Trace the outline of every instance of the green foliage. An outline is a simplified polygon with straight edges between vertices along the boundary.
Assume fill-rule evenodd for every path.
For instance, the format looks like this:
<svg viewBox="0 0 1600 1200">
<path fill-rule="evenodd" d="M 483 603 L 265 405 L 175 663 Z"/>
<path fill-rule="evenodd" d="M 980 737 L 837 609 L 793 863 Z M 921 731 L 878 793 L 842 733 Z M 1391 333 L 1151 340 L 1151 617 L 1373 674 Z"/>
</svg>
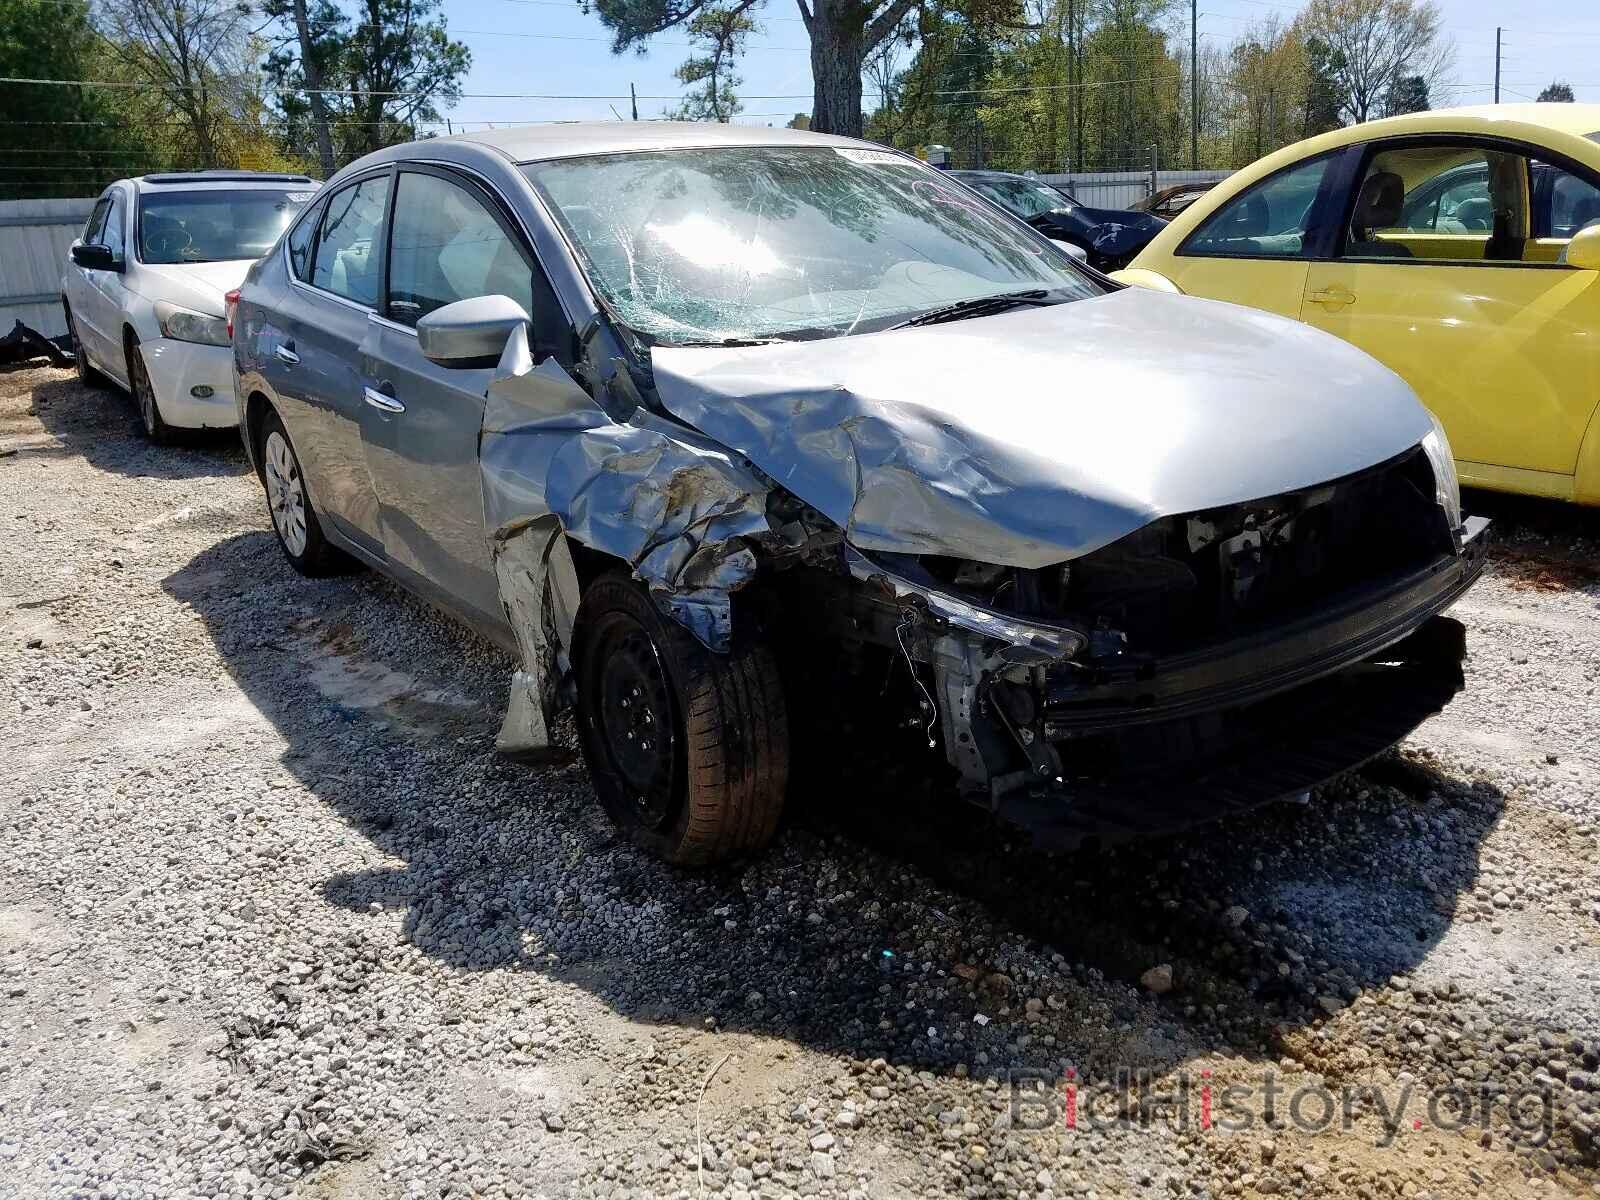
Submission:
<svg viewBox="0 0 1600 1200">
<path fill-rule="evenodd" d="M 438 0 L 362 0 L 350 14 L 332 0 L 317 0 L 307 6 L 311 67 L 310 74 L 293 23 L 293 0 L 267 0 L 263 10 L 284 26 L 277 45 L 266 58 L 263 69 L 278 90 L 277 105 L 283 124 L 282 141 L 287 152 L 313 161 L 316 157 L 316 106 L 307 90 L 313 76 L 321 82 L 323 103 L 337 166 L 383 147 L 416 138 L 418 123 L 439 120 L 439 105 L 454 103 L 472 59 L 468 47 L 449 38 Z"/>
<path fill-rule="evenodd" d="M 1422 76 L 1411 75 L 1398 78 L 1390 88 L 1384 103 L 1384 115 L 1391 116 L 1427 111 L 1431 108 L 1428 83 Z"/>
<path fill-rule="evenodd" d="M 154 154 L 143 130 L 126 118 L 125 96 L 107 89 L 13 83 L 0 89 L 0 199 L 94 195 L 112 180 L 145 170 Z M 80 0 L 0 0 L 0 74 L 14 77 L 81 80 L 95 78 L 102 48 L 90 20 L 88 5 Z"/>
<path fill-rule="evenodd" d="M 1559 102 L 1572 103 L 1576 101 L 1572 86 L 1568 83 L 1560 81 L 1554 81 L 1540 92 L 1537 97 L 1538 102 Z"/>
<path fill-rule="evenodd" d="M 703 51 L 690 56 L 674 73 L 681 83 L 692 86 L 682 103 L 672 115 L 683 120 L 727 122 L 744 107 L 734 91 L 743 80 L 735 73 L 734 66 L 748 36 L 760 28 L 748 14 L 748 4 L 734 3 L 709 6 L 700 11 L 688 22 L 687 31 L 694 43 L 705 47 Z"/>
</svg>

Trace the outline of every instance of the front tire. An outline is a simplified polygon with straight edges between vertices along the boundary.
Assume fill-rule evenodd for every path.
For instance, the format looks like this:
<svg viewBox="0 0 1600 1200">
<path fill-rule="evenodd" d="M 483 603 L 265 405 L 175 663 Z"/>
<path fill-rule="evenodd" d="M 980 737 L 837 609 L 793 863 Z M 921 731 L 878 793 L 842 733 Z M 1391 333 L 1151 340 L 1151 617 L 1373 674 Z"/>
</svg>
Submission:
<svg viewBox="0 0 1600 1200">
<path fill-rule="evenodd" d="M 700 866 L 762 849 L 776 833 L 788 781 L 789 747 L 786 714 L 775 661 L 765 645 L 737 645 L 727 656 L 710 652 L 681 627 L 663 617 L 644 590 L 626 575 L 611 573 L 593 582 L 584 594 L 575 634 L 578 732 L 601 804 L 626 836 L 646 851 L 677 865 Z"/>
<path fill-rule="evenodd" d="M 282 421 L 275 412 L 268 412 L 262 422 L 258 455 L 262 479 L 277 540 L 285 556 L 297 572 L 309 577 L 320 577 L 339 573 L 348 568 L 351 559 L 325 539 L 318 516 L 309 499 L 298 457 Z"/>
<path fill-rule="evenodd" d="M 137 337 L 129 333 L 126 347 L 126 362 L 131 394 L 138 412 L 142 429 L 151 442 L 160 445 L 173 441 L 173 428 L 165 422 L 160 412 L 159 403 L 145 365 Z"/>
</svg>

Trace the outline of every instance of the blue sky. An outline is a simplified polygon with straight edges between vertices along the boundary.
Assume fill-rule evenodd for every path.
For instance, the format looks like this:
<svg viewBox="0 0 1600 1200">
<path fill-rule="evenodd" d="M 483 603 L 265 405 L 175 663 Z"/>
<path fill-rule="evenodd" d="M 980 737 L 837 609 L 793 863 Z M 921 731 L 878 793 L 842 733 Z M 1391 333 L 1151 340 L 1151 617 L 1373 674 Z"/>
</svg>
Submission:
<svg viewBox="0 0 1600 1200">
<path fill-rule="evenodd" d="M 463 92 L 553 96 L 627 95 L 630 81 L 638 88 L 640 117 L 657 116 L 674 104 L 682 89 L 671 73 L 689 51 L 684 35 L 672 30 L 656 38 L 646 56 L 614 56 L 598 18 L 581 13 L 575 0 L 443 0 L 451 33 L 471 47 L 474 63 Z M 1442 0 L 1445 30 L 1456 44 L 1455 92 L 1434 104 L 1487 102 L 1491 97 L 1496 23 L 1504 24 L 1503 100 L 1530 99 L 1555 77 L 1572 83 L 1579 101 L 1600 101 L 1600 12 L 1594 0 L 1523 0 L 1512 18 L 1503 0 Z M 792 0 L 770 0 L 758 16 L 764 26 L 741 63 L 746 111 L 739 119 L 750 124 L 783 124 L 794 112 L 810 110 L 811 81 L 805 34 Z M 629 113 L 626 100 L 584 100 L 467 98 L 447 114 L 453 121 L 473 123 L 614 118 Z M 1287 0 L 1201 0 L 1201 38 L 1225 47 L 1251 25 L 1274 13 L 1288 21 L 1299 6 Z M 1187 15 L 1172 31 L 1187 45 Z"/>
</svg>

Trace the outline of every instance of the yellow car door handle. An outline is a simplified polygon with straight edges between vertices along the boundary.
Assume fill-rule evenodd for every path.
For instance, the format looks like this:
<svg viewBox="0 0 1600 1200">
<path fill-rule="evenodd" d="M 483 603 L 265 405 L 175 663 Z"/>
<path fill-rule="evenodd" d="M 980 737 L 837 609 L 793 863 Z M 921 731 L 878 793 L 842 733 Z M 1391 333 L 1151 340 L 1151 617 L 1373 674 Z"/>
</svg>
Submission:
<svg viewBox="0 0 1600 1200">
<path fill-rule="evenodd" d="M 1331 287 L 1310 292 L 1307 297 L 1311 302 L 1323 305 L 1336 305 L 1340 306 L 1352 304 L 1356 299 L 1355 294 L 1345 289 L 1337 287 Z"/>
</svg>

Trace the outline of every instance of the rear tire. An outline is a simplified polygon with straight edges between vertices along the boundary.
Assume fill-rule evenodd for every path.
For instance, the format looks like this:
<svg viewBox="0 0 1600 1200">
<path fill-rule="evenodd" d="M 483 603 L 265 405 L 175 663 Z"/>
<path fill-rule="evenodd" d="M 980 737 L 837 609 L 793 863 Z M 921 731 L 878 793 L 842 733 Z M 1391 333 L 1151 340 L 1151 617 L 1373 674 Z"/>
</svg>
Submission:
<svg viewBox="0 0 1600 1200">
<path fill-rule="evenodd" d="M 345 553 L 327 541 L 317 514 L 311 504 L 296 451 L 280 418 L 275 412 L 268 411 L 261 422 L 257 457 L 275 534 L 285 556 L 296 571 L 308 577 L 321 577 L 340 573 L 350 568 L 352 561 Z"/>
<path fill-rule="evenodd" d="M 74 356 L 76 373 L 80 384 L 89 388 L 104 388 L 108 382 L 105 376 L 89 364 L 70 307 L 64 306 L 68 331 Z"/>
<path fill-rule="evenodd" d="M 738 645 L 727 655 L 714 654 L 660 612 L 639 584 L 619 572 L 601 576 L 584 593 L 576 628 L 574 660 L 578 687 L 577 721 L 580 740 L 601 804 L 631 842 L 677 866 L 701 866 L 759 850 L 772 840 L 779 822 L 788 779 L 789 747 L 786 712 L 774 657 L 763 644 Z"/>
<path fill-rule="evenodd" d="M 145 436 L 153 443 L 160 445 L 171 443 L 175 431 L 162 418 L 157 397 L 145 366 L 138 338 L 129 332 L 126 344 L 126 363 L 130 390 Z"/>
</svg>

